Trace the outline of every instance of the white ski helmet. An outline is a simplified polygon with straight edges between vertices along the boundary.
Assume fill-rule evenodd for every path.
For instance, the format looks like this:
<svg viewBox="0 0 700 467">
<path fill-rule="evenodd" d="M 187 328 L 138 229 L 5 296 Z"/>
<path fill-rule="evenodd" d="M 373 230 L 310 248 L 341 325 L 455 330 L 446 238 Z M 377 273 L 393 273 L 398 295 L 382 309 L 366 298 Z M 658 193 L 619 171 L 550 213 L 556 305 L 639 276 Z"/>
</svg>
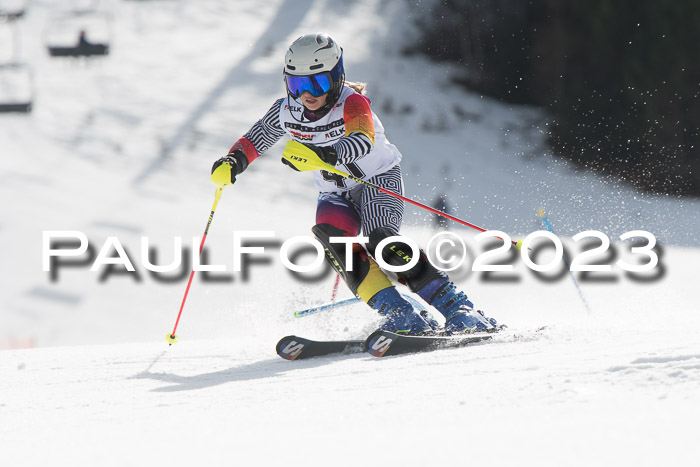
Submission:
<svg viewBox="0 0 700 467">
<path fill-rule="evenodd" d="M 288 94 L 296 99 L 306 90 L 316 97 L 328 93 L 328 104 L 333 105 L 339 96 L 344 83 L 343 50 L 330 36 L 323 34 L 307 34 L 296 39 L 290 46 L 285 55 L 284 76 Z"/>
</svg>

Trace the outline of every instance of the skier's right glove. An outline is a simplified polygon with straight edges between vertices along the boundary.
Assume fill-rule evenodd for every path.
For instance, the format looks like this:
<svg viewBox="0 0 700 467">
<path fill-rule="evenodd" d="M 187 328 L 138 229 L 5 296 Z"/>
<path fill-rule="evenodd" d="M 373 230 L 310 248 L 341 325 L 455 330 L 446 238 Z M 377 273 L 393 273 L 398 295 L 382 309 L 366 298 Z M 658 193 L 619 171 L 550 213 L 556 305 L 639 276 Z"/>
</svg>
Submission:
<svg viewBox="0 0 700 467">
<path fill-rule="evenodd" d="M 216 185 L 221 187 L 234 184 L 236 180 L 236 176 L 245 170 L 248 165 L 248 161 L 244 153 L 240 149 L 236 149 L 226 156 L 219 159 L 213 164 L 211 172 L 211 181 Z"/>
</svg>

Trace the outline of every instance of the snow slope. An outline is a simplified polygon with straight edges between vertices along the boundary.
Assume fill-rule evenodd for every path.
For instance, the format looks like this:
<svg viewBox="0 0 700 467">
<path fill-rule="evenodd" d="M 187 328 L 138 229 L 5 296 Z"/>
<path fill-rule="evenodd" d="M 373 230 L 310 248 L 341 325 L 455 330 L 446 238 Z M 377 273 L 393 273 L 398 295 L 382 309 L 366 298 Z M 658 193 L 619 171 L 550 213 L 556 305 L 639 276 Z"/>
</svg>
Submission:
<svg viewBox="0 0 700 467">
<path fill-rule="evenodd" d="M 416 10 L 404 1 L 242 1 L 98 2 L 109 20 L 112 54 L 94 61 L 48 59 L 42 40 L 52 17 L 69 2 L 34 0 L 26 18 L 16 26 L 21 36 L 21 57 L 35 69 L 36 103 L 31 115 L 0 115 L 0 349 L 0 427 L 0 461 L 4 465 L 144 465 L 164 461 L 174 465 L 303 463 L 344 465 L 400 460 L 409 466 L 429 462 L 542 465 L 691 465 L 700 453 L 694 441 L 700 407 L 700 349 L 696 293 L 700 202 L 639 194 L 614 181 L 576 172 L 549 156 L 543 144 L 547 118 L 535 109 L 505 106 L 447 85 L 455 69 L 399 55 Z M 645 281 L 620 272 L 578 278 L 589 312 L 566 273 L 552 280 L 538 279 L 518 261 L 515 273 L 485 277 L 463 268 L 452 275 L 481 307 L 519 333 L 546 324 L 543 336 L 516 342 L 507 338 L 470 348 L 378 360 L 364 355 L 296 362 L 283 361 L 274 354 L 274 345 L 281 336 L 294 333 L 313 338 L 361 337 L 377 326 L 377 316 L 362 306 L 295 320 L 293 310 L 329 300 L 334 277 L 301 284 L 280 264 L 277 245 L 267 246 L 266 264 L 252 264 L 248 280 L 231 271 L 233 231 L 272 230 L 279 241 L 310 233 L 316 197 L 308 175 L 294 173 L 279 163 L 280 145 L 255 163 L 219 203 L 207 241 L 210 263 L 223 264 L 230 270 L 221 282 L 195 278 L 179 328 L 180 342 L 168 348 L 163 337 L 171 332 L 188 276 L 166 284 L 147 273 L 140 261 L 140 237 L 147 236 L 163 263 L 173 258 L 173 238 L 182 236 L 185 246 L 203 232 L 213 199 L 208 167 L 281 95 L 280 58 L 286 46 L 301 33 L 328 30 L 344 47 L 348 79 L 369 81 L 369 94 L 392 140 L 403 151 L 407 193 L 428 204 L 446 192 L 456 216 L 521 237 L 541 227 L 534 210 L 544 206 L 558 234 L 566 237 L 595 228 L 614 239 L 629 230 L 646 229 L 663 244 L 657 275 Z M 96 255 L 108 237 L 118 237 L 138 273 L 106 275 L 85 265 L 59 269 L 55 282 L 42 269 L 42 231 L 75 229 L 85 233 Z M 430 215 L 409 208 L 404 232 L 424 245 L 434 232 Z M 452 230 L 473 243 L 473 232 Z"/>
<path fill-rule="evenodd" d="M 700 358 L 695 337 L 667 325 L 653 333 L 612 329 L 594 333 L 592 328 L 557 329 L 536 341 L 493 343 L 470 348 L 378 360 L 366 355 L 288 362 L 272 356 L 258 340 L 187 341 L 165 350 L 160 343 L 43 349 L 6 352 L 2 360 L 2 452 L 9 465 L 41 465 L 49 462 L 61 465 L 149 465 L 165 462 L 171 465 L 274 465 L 281 463 L 314 465 L 395 462 L 405 465 L 557 465 L 694 465 L 698 453 L 695 441 L 699 411 L 697 401 Z"/>
</svg>

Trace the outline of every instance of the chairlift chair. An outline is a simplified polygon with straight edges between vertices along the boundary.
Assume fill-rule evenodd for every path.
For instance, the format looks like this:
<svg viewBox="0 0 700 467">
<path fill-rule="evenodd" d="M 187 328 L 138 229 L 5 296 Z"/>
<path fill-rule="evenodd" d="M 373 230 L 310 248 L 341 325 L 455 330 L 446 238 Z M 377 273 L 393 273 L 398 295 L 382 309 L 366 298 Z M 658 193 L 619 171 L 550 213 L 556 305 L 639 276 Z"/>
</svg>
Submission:
<svg viewBox="0 0 700 467">
<path fill-rule="evenodd" d="M 54 16 L 48 21 L 45 37 L 45 42 L 50 55 L 54 57 L 87 57 L 108 55 L 110 50 L 111 35 L 111 18 L 108 14 L 90 10 L 79 10 Z"/>
<path fill-rule="evenodd" d="M 27 113 L 31 112 L 34 98 L 32 69 L 28 65 L 21 63 L 8 63 L 4 64 L 0 64 L 0 113 L 16 112 Z"/>
<path fill-rule="evenodd" d="M 19 20 L 23 18 L 25 14 L 27 7 L 27 0 L 0 0 L 0 23 L 5 22 L 11 22 Z"/>
</svg>

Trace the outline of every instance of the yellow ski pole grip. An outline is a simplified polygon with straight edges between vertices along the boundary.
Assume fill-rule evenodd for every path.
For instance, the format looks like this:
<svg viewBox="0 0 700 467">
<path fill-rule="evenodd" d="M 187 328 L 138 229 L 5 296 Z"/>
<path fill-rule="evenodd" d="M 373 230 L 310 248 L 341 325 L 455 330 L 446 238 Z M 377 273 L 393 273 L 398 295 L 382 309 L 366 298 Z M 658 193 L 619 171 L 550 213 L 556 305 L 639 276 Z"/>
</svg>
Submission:
<svg viewBox="0 0 700 467">
<path fill-rule="evenodd" d="M 231 171 L 233 167 L 229 162 L 224 162 L 216 168 L 211 174 L 210 179 L 217 187 L 224 187 L 232 184 Z"/>
<path fill-rule="evenodd" d="M 324 161 L 311 149 L 302 143 L 291 140 L 285 146 L 282 156 L 285 161 L 294 168 L 299 171 L 325 170 L 336 173 L 337 171 L 334 167 Z"/>
</svg>

